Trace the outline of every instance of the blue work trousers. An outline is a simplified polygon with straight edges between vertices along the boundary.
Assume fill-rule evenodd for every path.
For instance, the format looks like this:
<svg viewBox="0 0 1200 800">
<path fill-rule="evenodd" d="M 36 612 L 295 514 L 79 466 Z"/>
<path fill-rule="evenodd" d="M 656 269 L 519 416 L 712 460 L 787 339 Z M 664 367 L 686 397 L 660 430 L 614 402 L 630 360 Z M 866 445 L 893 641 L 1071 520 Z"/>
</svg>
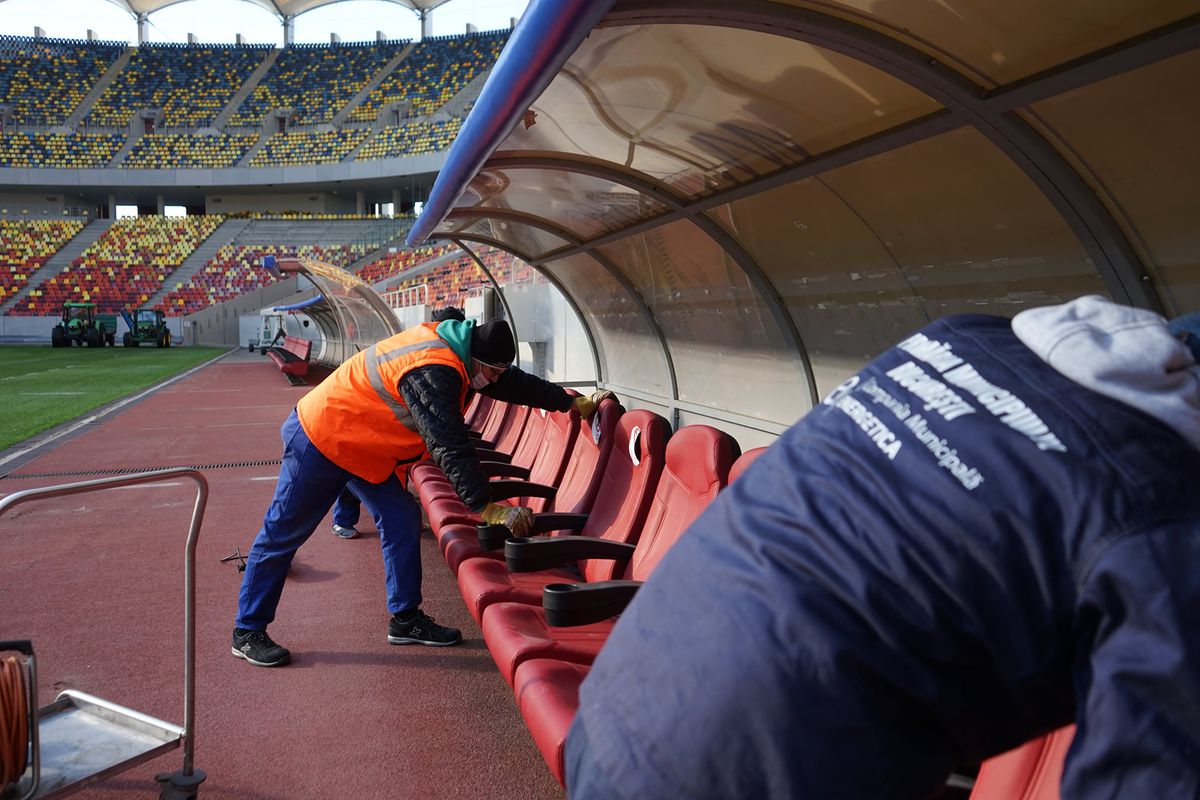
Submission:
<svg viewBox="0 0 1200 800">
<path fill-rule="evenodd" d="M 421 514 L 419 505 L 394 473 L 381 484 L 372 484 L 357 477 L 328 460 L 307 437 L 294 410 L 280 428 L 285 450 L 275 493 L 249 554 L 240 592 L 236 627 L 263 631 L 273 621 L 292 558 L 329 511 L 343 489 L 348 486 L 372 514 L 380 537 L 385 570 L 388 609 L 392 614 L 420 607 L 422 577 L 419 544 Z"/>
<path fill-rule="evenodd" d="M 360 501 L 351 489 L 347 486 L 340 494 L 333 508 L 333 524 L 343 527 L 352 528 L 356 526 L 360 517 Z"/>
</svg>

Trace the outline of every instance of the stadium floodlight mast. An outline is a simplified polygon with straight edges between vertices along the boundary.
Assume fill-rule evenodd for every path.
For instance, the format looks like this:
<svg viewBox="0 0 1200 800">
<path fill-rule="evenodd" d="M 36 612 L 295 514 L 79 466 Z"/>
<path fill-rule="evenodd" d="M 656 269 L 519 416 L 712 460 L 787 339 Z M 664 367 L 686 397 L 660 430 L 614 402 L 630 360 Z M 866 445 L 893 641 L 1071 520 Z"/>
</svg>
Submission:
<svg viewBox="0 0 1200 800">
<path fill-rule="evenodd" d="M 294 37 L 294 22 L 297 17 L 309 11 L 344 0 L 243 0 L 271 12 L 279 19 L 283 27 L 285 45 L 292 44 Z M 147 42 L 150 14 L 186 0 L 105 0 L 130 14 L 137 23 L 138 44 Z M 414 12 L 420 19 L 422 39 L 428 37 L 432 29 L 432 10 L 453 0 L 378 0 L 406 8 Z"/>
</svg>

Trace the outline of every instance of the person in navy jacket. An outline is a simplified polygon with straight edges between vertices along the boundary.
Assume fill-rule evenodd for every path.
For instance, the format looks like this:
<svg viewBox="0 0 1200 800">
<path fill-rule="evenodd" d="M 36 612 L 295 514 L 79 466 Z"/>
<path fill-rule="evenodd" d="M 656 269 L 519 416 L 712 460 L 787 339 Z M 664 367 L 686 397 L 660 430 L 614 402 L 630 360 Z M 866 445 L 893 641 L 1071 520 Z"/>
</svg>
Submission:
<svg viewBox="0 0 1200 800">
<path fill-rule="evenodd" d="M 1078 726 L 1061 785 L 1064 798 L 1200 798 L 1200 327 L 1200 313 L 1169 324 L 1158 315 L 1093 297 L 1004 317 L 949 316 L 908 337 L 842 384 L 775 443 L 680 538 L 622 616 L 583 684 L 566 751 L 567 787 L 572 800 L 600 798 L 920 798 L 937 790 L 957 764 L 981 761 L 1072 721 Z"/>
</svg>

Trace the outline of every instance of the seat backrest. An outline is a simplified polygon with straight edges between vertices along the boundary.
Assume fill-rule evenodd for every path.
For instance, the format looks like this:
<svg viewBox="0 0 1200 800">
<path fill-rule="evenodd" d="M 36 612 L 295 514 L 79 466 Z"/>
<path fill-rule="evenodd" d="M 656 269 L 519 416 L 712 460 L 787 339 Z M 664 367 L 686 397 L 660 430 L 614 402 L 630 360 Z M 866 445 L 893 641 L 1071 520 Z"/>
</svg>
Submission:
<svg viewBox="0 0 1200 800">
<path fill-rule="evenodd" d="M 559 486 L 570 453 L 579 429 L 579 413 L 572 408 L 569 412 L 551 412 L 546 415 L 545 428 L 541 438 L 541 444 L 530 468 L 530 481 L 541 485 Z M 535 512 L 547 511 L 551 504 L 545 498 L 526 497 L 519 501 L 520 505 L 528 506 Z"/>
<path fill-rule="evenodd" d="M 564 513 L 587 514 L 591 510 L 613 443 L 613 433 L 624 408 L 610 399 L 601 403 L 590 418 L 579 417 L 578 426 L 553 505 L 555 511 Z"/>
<path fill-rule="evenodd" d="M 754 461 L 766 451 L 767 447 L 761 447 L 753 448 L 742 453 L 734 463 L 730 471 L 728 482 L 731 484 L 739 478 L 751 464 Z"/>
<path fill-rule="evenodd" d="M 981 767 L 969 800 L 1060 800 L 1060 790 L 1066 754 L 1074 737 L 1075 725 L 1068 725 L 986 761 Z"/>
<path fill-rule="evenodd" d="M 489 425 L 494 416 L 501 413 L 505 403 L 491 398 L 485 398 L 485 401 L 481 401 L 481 407 L 477 412 L 471 426 L 472 429 L 481 434 Z"/>
<path fill-rule="evenodd" d="M 523 405 L 512 404 L 504 422 L 495 439 L 495 450 L 510 455 L 514 453 L 521 439 L 522 433 L 530 415 L 531 407 Z"/>
<path fill-rule="evenodd" d="M 543 442 L 543 438 L 547 421 L 552 413 L 539 408 L 531 408 L 516 448 L 512 455 L 511 464 L 531 469 Z"/>
<path fill-rule="evenodd" d="M 469 427 L 478 430 L 489 412 L 494 401 L 493 398 L 483 395 L 477 392 L 473 392 L 466 411 L 464 414 L 464 420 Z M 479 423 L 478 428 L 476 423 Z"/>
<path fill-rule="evenodd" d="M 648 410 L 634 410 L 621 415 L 614 430 L 612 447 L 587 522 L 580 534 L 635 544 L 642 529 L 665 462 L 665 450 L 672 431 L 666 419 Z M 617 577 L 623 564 L 612 559 L 586 559 L 577 566 L 587 582 L 611 580 Z"/>
<path fill-rule="evenodd" d="M 515 412 L 515 405 L 507 402 L 497 401 L 494 405 L 494 410 L 480 432 L 482 439 L 488 442 L 494 442 L 498 439 L 500 432 Z"/>
<path fill-rule="evenodd" d="M 683 427 L 672 436 L 666 447 L 665 464 L 633 557 L 623 578 L 644 581 L 666 552 L 726 485 L 731 467 L 739 453 L 736 441 L 729 435 L 709 426 L 696 424 Z"/>
</svg>

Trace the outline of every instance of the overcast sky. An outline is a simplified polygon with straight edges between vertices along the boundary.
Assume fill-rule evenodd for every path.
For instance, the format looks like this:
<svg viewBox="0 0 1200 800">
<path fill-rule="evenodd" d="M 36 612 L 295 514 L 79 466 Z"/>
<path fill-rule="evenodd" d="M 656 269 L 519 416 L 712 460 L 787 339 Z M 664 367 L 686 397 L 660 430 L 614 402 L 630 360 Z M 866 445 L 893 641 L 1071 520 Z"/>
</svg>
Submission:
<svg viewBox="0 0 1200 800">
<path fill-rule="evenodd" d="M 257 5 L 240 0 L 186 0 L 150 15 L 150 42 L 183 42 L 191 32 L 202 42 L 231 43 L 240 32 L 246 42 L 282 44 L 282 29 L 277 18 Z M 136 23 L 127 12 L 106 0 L 3 0 L 0 4 L 0 34 L 33 36 L 35 26 L 43 28 L 47 37 L 84 39 L 89 28 L 102 40 L 137 42 Z M 373 41 L 379 29 L 390 39 L 415 39 L 420 35 L 419 22 L 413 12 L 398 5 L 377 0 L 347 0 L 303 14 L 295 20 L 295 42 L 328 42 L 333 32 L 344 42 Z M 512 17 L 520 17 L 529 0 L 453 0 L 432 12 L 434 36 L 461 34 L 469 22 L 482 30 L 507 28 Z"/>
</svg>

